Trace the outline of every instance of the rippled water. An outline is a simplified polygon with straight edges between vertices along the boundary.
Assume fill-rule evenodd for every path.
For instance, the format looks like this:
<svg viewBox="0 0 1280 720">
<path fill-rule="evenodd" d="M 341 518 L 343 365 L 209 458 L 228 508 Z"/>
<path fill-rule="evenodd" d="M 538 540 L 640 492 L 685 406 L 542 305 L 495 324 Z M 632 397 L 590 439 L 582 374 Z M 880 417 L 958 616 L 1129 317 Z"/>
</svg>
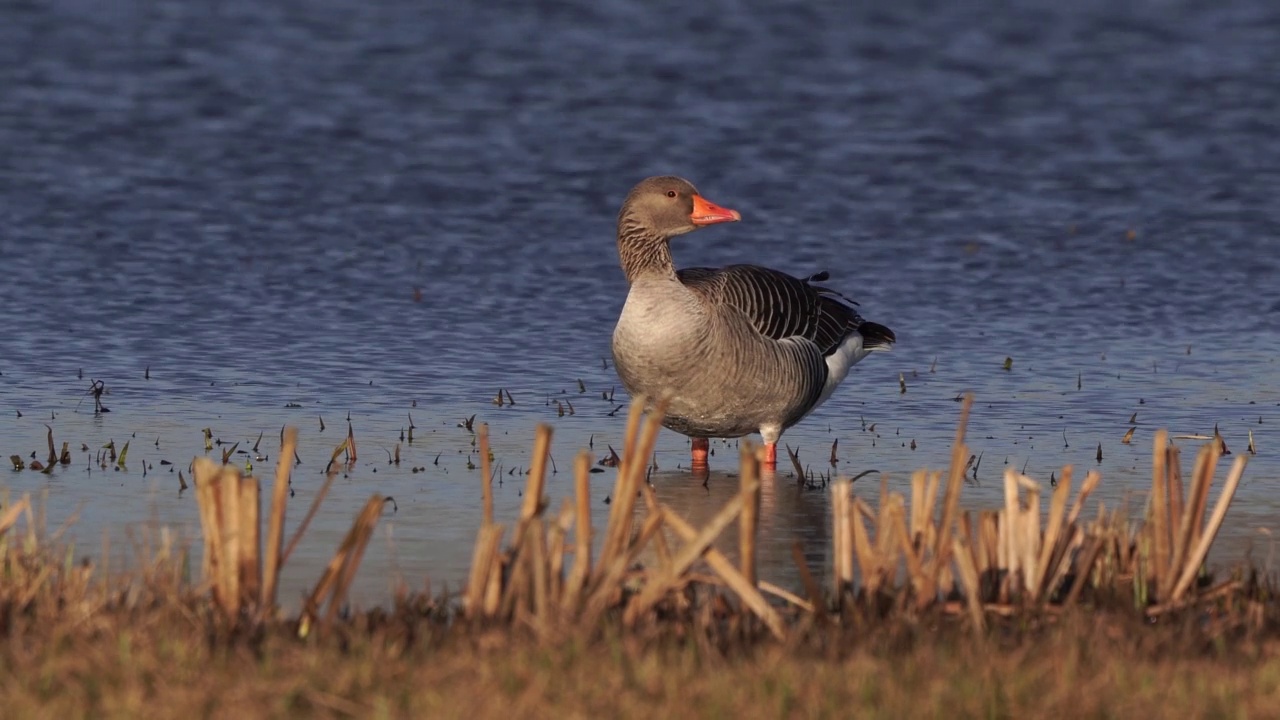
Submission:
<svg viewBox="0 0 1280 720">
<path fill-rule="evenodd" d="M 870 357 L 820 411 L 783 438 L 822 471 L 836 438 L 843 472 L 881 469 L 900 488 L 914 468 L 945 464 L 961 390 L 977 393 L 971 445 L 984 456 L 981 486 L 965 490 L 968 505 L 994 507 L 1005 463 L 1042 478 L 1068 462 L 1091 469 L 1103 444 L 1104 501 L 1119 502 L 1148 485 L 1151 432 L 1211 433 L 1215 424 L 1238 453 L 1251 429 L 1258 446 L 1219 553 L 1232 556 L 1280 527 L 1276 423 L 1280 423 L 1280 260 L 1275 250 L 1280 222 L 1280 8 L 1269 2 L 1010 3 L 982 12 L 922 1 L 866 10 L 814 2 L 561 2 L 458 4 L 407 2 L 120 2 L 14 0 L 0 9 L 0 452 L 45 455 L 45 423 L 78 451 L 70 468 L 0 477 L 13 492 L 44 491 L 53 523 L 84 504 L 73 533 L 88 550 L 159 520 L 195 531 L 194 497 L 178 494 L 172 471 L 202 451 L 201 427 L 245 448 L 264 432 L 264 450 L 287 422 L 304 430 L 294 515 L 319 487 L 322 467 L 350 419 L 361 442 L 361 463 L 338 483 L 290 571 L 294 590 L 313 580 L 359 503 L 373 491 L 395 496 L 363 572 L 366 598 L 382 597 L 391 570 L 456 586 L 463 577 L 479 512 L 478 473 L 467 469 L 471 436 L 457 424 L 470 415 L 491 423 L 503 472 L 526 465 L 535 422 L 555 425 L 553 506 L 570 493 L 567 466 L 578 447 L 617 445 L 625 415 L 600 398 L 618 383 L 601 361 L 626 290 L 613 247 L 614 213 L 630 185 L 651 173 L 685 174 L 712 200 L 742 211 L 744 222 L 680 239 L 679 264 L 763 263 L 799 274 L 822 270 L 901 340 L 893 354 Z M 780 477 L 765 502 L 765 577 L 790 578 L 789 542 L 802 537 L 820 558 L 827 499 Z M 711 514 L 737 482 L 718 471 L 706 489 L 676 469 L 688 450 L 679 435 L 663 434 L 654 484 L 693 520 Z M 101 472 L 78 448 L 131 441 L 129 471 Z M 109 415 L 94 417 L 83 394 L 91 377 L 107 382 Z M 419 430 L 400 468 L 385 461 L 411 414 Z M 498 509 L 509 517 L 521 501 L 515 475 L 504 475 Z M 593 476 L 598 500 L 610 491 L 612 472 Z M 1134 411 L 1139 427 L 1132 446 L 1119 444 Z M 732 448 L 719 447 L 716 470 L 732 470 Z M 512 393 L 514 408 L 489 402 L 500 387 Z M 559 417 L 554 400 L 573 402 L 574 414 Z"/>
</svg>

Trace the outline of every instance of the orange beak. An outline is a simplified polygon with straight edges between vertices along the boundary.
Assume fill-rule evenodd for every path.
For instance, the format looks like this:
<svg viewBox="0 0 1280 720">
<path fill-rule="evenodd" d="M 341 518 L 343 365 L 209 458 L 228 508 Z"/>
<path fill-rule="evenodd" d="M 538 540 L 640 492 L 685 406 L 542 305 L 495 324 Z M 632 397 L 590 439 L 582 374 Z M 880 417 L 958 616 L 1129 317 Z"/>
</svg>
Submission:
<svg viewBox="0 0 1280 720">
<path fill-rule="evenodd" d="M 693 210 L 690 216 L 691 221 L 694 225 L 702 226 L 726 222 L 733 222 L 741 220 L 741 216 L 738 211 L 724 208 L 708 201 L 699 195 L 693 195 Z"/>
</svg>

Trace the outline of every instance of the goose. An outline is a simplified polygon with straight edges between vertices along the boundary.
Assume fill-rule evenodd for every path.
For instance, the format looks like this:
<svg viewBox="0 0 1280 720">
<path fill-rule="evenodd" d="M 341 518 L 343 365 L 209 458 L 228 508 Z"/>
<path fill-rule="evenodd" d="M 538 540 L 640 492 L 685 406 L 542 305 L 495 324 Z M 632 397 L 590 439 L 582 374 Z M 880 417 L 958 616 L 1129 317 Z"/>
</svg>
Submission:
<svg viewBox="0 0 1280 720">
<path fill-rule="evenodd" d="M 624 388 L 633 396 L 668 397 L 663 426 L 691 438 L 693 470 L 706 472 L 710 438 L 735 438 L 758 432 L 764 441 L 766 468 L 776 468 L 776 445 L 782 433 L 823 404 L 847 375 L 850 367 L 871 353 L 890 349 L 897 339 L 888 327 L 862 319 L 851 300 L 820 283 L 829 279 L 827 272 L 801 278 L 758 265 L 738 264 L 718 269 L 696 267 L 676 270 L 670 248 L 672 238 L 709 226 L 741 220 L 740 213 L 705 200 L 690 181 L 672 175 L 644 179 L 629 192 L 617 218 L 617 250 L 630 289 L 612 336 L 613 363 Z"/>
</svg>

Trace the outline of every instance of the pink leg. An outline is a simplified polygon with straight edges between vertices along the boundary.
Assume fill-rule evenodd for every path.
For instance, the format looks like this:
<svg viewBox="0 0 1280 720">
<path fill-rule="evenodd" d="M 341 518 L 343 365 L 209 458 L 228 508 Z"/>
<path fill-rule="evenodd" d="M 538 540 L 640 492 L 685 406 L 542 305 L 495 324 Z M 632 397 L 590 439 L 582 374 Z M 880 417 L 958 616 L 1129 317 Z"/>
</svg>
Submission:
<svg viewBox="0 0 1280 720">
<path fill-rule="evenodd" d="M 776 442 L 766 442 L 764 445 L 764 460 L 763 465 L 770 470 L 776 470 L 777 459 Z"/>
<path fill-rule="evenodd" d="M 692 466 L 695 471 L 708 469 L 709 444 L 709 440 L 706 438 L 693 437 L 692 440 Z"/>
</svg>

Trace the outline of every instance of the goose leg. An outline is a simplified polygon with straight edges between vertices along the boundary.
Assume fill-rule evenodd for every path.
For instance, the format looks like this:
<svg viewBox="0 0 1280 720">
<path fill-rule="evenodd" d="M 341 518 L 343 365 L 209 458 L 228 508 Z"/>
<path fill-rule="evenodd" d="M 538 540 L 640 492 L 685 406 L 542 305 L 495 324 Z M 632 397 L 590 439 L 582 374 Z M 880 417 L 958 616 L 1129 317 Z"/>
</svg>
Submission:
<svg viewBox="0 0 1280 720">
<path fill-rule="evenodd" d="M 760 431 L 764 444 L 764 460 L 762 464 L 762 469 L 769 471 L 776 471 L 777 457 L 776 444 L 780 437 L 782 429 L 779 425 L 769 424 L 761 427 Z"/>
<path fill-rule="evenodd" d="M 694 437 L 691 444 L 692 450 L 692 464 L 694 470 L 705 470 L 708 466 L 709 446 L 709 442 L 708 438 Z"/>
<path fill-rule="evenodd" d="M 776 447 L 776 442 L 769 442 L 764 444 L 764 465 L 766 465 L 768 469 L 776 469 L 777 458 Z"/>
</svg>

